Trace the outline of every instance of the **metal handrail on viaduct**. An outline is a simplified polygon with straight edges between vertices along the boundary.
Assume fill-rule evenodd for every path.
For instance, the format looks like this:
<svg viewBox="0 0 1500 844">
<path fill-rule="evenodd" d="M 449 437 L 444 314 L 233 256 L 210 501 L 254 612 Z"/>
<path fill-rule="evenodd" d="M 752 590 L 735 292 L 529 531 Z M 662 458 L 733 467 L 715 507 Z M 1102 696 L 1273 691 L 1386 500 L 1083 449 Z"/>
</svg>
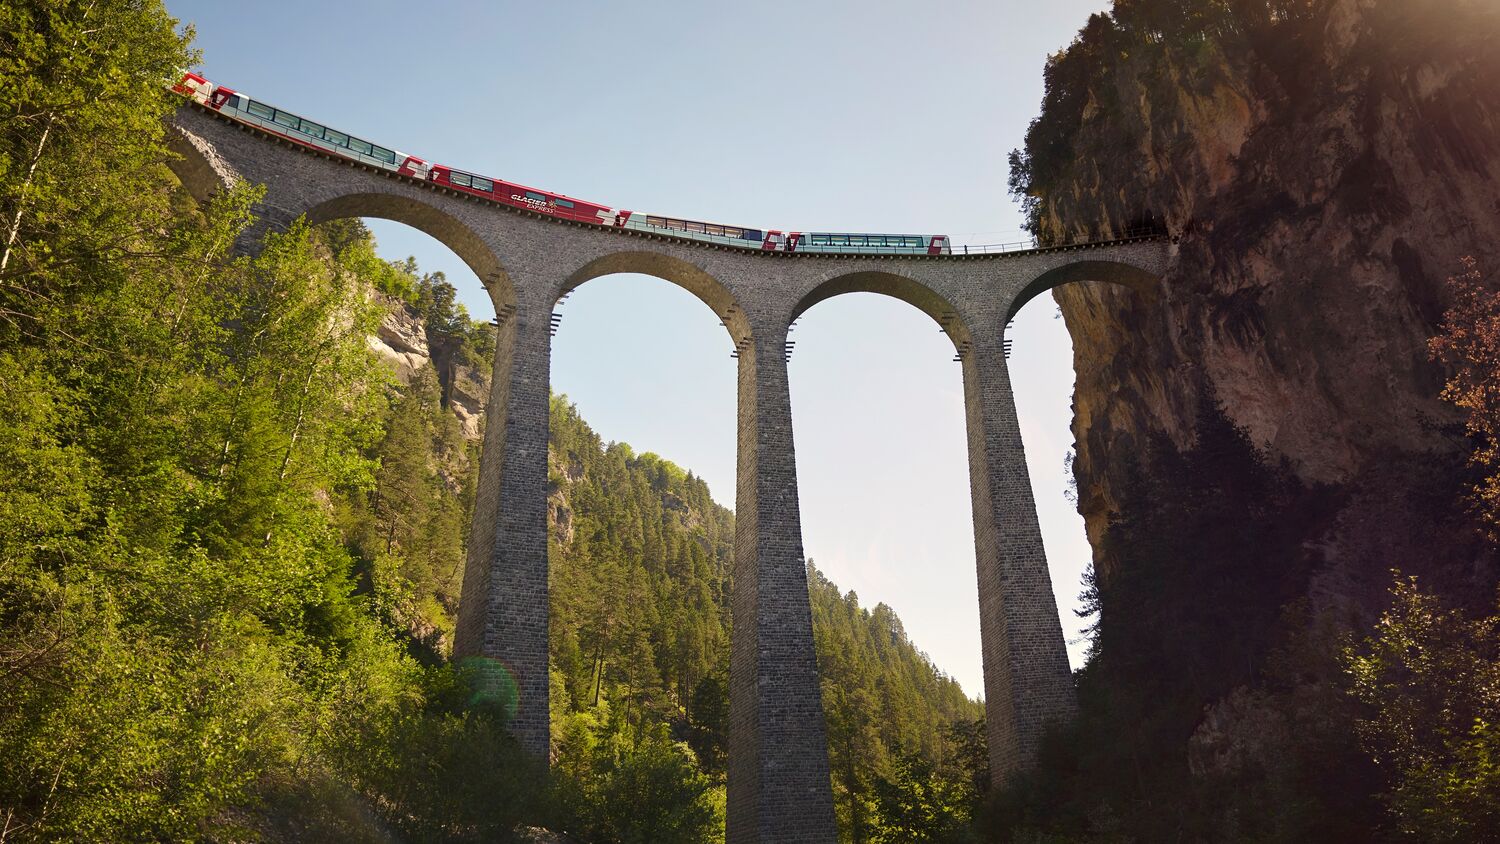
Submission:
<svg viewBox="0 0 1500 844">
<path fill-rule="evenodd" d="M 785 350 L 789 325 L 819 301 L 850 292 L 877 292 L 906 301 L 930 316 L 951 340 L 963 372 L 991 771 L 998 782 L 1031 764 L 1048 723 L 1068 720 L 1075 713 L 1074 689 L 1022 445 L 1003 344 L 1004 326 L 1029 299 L 1072 280 L 1117 282 L 1154 297 L 1176 246 L 1159 235 L 1053 248 L 944 255 L 851 255 L 769 252 L 556 219 L 334 157 L 287 141 L 189 103 L 172 118 L 177 175 L 200 201 L 240 180 L 266 186 L 257 221 L 241 245 L 253 250 L 261 235 L 304 217 L 312 224 L 347 217 L 383 218 L 411 225 L 446 244 L 481 278 L 495 305 L 498 340 L 454 654 L 495 660 L 514 676 L 520 696 L 510 729 L 522 746 L 545 759 L 549 748 L 547 482 L 551 314 L 560 298 L 594 277 L 623 272 L 649 274 L 684 287 L 720 316 L 738 360 L 738 459 L 733 577 L 728 780 L 729 842 L 833 842 L 835 830 L 824 721 L 807 589 Z"/>
</svg>

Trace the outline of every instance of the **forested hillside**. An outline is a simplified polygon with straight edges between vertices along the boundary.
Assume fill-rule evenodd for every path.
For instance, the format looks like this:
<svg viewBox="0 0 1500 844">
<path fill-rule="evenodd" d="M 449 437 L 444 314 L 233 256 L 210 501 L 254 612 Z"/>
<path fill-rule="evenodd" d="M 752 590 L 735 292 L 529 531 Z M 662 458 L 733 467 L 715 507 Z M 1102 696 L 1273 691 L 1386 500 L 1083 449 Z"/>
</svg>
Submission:
<svg viewBox="0 0 1500 844">
<path fill-rule="evenodd" d="M 691 766 L 670 788 L 691 811 L 721 817 L 725 766 L 730 621 L 728 607 L 733 534 L 733 514 L 713 501 L 703 480 L 652 453 L 636 454 L 623 443 L 606 443 L 582 421 L 575 407 L 559 396 L 552 404 L 550 449 L 553 751 L 560 767 L 588 789 L 581 815 L 607 808 L 611 797 L 609 775 L 624 766 L 630 777 L 649 776 L 628 766 L 665 764 L 651 756 L 683 756 Z M 862 608 L 853 592 L 845 595 L 809 564 L 810 592 L 842 837 L 848 841 L 915 841 L 955 833 L 971 814 L 986 765 L 980 707 L 912 645 L 890 607 Z M 596 830 L 610 822 L 595 818 Z"/>
<path fill-rule="evenodd" d="M 554 742 L 551 776 L 504 737 L 504 711 L 476 692 L 466 671 L 449 663 L 482 419 L 460 415 L 455 373 L 483 365 L 493 350 L 489 327 L 470 321 L 445 279 L 378 259 L 368 232 L 355 220 L 271 234 L 252 258 L 231 251 L 248 222 L 257 188 L 244 185 L 199 208 L 166 168 L 165 119 L 177 103 L 162 83 L 196 58 L 158 2 L 25 2 L 0 4 L 0 738 L 0 840 L 505 840 L 538 825 L 593 842 L 694 842 L 722 838 L 731 516 L 687 470 L 595 435 L 564 399 L 553 400 L 551 524 Z M 888 608 L 864 609 L 814 571 L 812 599 L 845 838 L 907 842 L 955 831 L 971 811 L 984 763 L 978 708 L 913 646 Z M 375 348 L 396 327 L 425 352 L 403 351 L 396 367 Z"/>
</svg>

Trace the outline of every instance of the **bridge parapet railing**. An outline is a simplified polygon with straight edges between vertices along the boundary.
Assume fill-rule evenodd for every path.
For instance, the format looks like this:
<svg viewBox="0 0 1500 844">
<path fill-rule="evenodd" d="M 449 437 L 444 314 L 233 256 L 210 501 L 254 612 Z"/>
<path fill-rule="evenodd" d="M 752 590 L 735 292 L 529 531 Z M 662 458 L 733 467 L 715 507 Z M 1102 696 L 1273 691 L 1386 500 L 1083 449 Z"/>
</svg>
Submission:
<svg viewBox="0 0 1500 844">
<path fill-rule="evenodd" d="M 1164 230 L 1157 228 L 1137 228 L 1105 236 L 1093 235 L 1062 239 L 1041 239 L 1035 238 L 996 244 L 965 244 L 952 246 L 952 255 L 978 255 L 1041 251 L 1054 249 L 1101 246 L 1121 243 L 1162 239 L 1170 236 Z"/>
<path fill-rule="evenodd" d="M 430 187 L 440 187 L 470 196 L 457 188 L 391 172 L 401 163 L 394 151 L 372 147 L 371 152 L 386 153 L 384 157 L 363 153 L 351 147 L 340 146 L 300 128 L 309 122 L 288 113 L 267 107 L 272 112 L 298 124 L 278 123 L 245 110 L 226 105 L 220 113 L 228 112 L 237 120 L 271 134 L 343 159 L 348 159 Z M 477 197 L 503 206 L 531 211 L 560 219 L 606 227 L 618 227 L 650 234 L 753 251 L 764 251 L 761 241 L 697 231 L 649 225 L 642 219 L 644 215 L 633 215 L 620 226 L 612 226 L 597 213 L 552 206 L 545 210 L 531 209 L 493 197 Z M 1037 251 L 1050 249 L 1094 246 L 1164 237 L 1166 233 L 1159 229 L 1139 228 L 1122 232 L 1112 237 L 1085 237 L 1062 240 L 1033 238 L 994 244 L 955 244 L 944 256 L 987 255 Z M 795 247 L 797 254 L 922 256 L 927 253 L 909 247 L 856 245 L 814 245 L 804 240 Z M 212 112 L 201 103 L 193 103 L 201 109 Z M 328 130 L 320 124 L 313 124 L 321 132 Z"/>
<path fill-rule="evenodd" d="M 1128 230 L 1107 238 L 1099 236 L 1041 240 L 1034 238 L 998 244 L 970 244 L 952 245 L 945 256 L 984 255 L 1042 251 L 1052 249 L 1089 247 L 1166 238 L 1169 234 L 1159 229 L 1144 228 Z M 632 218 L 619 228 L 701 243 L 705 242 L 755 251 L 763 251 L 760 242 L 706 233 L 651 226 Z M 917 252 L 908 247 L 880 246 L 812 245 L 803 240 L 797 246 L 794 254 L 901 256 L 926 256 L 925 252 Z M 598 224 L 598 218 L 579 216 L 576 221 Z"/>
</svg>

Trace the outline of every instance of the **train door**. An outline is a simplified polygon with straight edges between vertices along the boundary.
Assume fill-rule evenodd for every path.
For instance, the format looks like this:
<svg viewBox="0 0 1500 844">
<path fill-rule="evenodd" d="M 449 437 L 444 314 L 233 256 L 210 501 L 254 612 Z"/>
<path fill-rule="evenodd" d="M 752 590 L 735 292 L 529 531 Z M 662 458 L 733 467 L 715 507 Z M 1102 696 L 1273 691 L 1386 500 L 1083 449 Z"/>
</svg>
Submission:
<svg viewBox="0 0 1500 844">
<path fill-rule="evenodd" d="M 791 252 L 795 251 L 802 235 L 800 232 L 793 232 L 788 234 L 787 239 L 786 251 Z"/>
<path fill-rule="evenodd" d="M 222 86 L 214 87 L 207 104 L 215 110 L 221 110 L 237 94 L 234 90 Z"/>
<path fill-rule="evenodd" d="M 398 170 L 399 174 L 426 180 L 434 175 L 432 166 L 420 159 L 413 156 L 406 156 Z"/>
<path fill-rule="evenodd" d="M 209 92 L 213 86 L 203 77 L 190 72 L 185 72 L 180 80 L 172 87 L 172 91 L 195 100 L 200 103 L 205 103 Z"/>
<path fill-rule="evenodd" d="M 772 230 L 767 232 L 762 248 L 767 251 L 785 251 L 786 238 L 781 232 Z"/>
</svg>

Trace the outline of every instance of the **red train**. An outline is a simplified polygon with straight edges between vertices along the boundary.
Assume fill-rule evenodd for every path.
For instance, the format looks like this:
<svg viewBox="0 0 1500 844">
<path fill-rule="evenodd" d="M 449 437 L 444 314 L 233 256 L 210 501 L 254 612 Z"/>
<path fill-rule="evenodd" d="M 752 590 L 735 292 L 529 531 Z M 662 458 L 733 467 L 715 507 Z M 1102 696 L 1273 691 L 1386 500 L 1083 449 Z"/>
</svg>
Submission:
<svg viewBox="0 0 1500 844">
<path fill-rule="evenodd" d="M 603 205 L 455 169 L 387 148 L 279 109 L 188 71 L 170 89 L 229 117 L 283 137 L 296 143 L 403 175 L 426 180 L 501 203 L 569 220 L 668 234 L 679 237 L 770 251 L 829 253 L 938 255 L 951 253 L 951 243 L 946 235 L 899 235 L 866 233 L 788 232 L 718 224 L 612 208 Z"/>
</svg>

